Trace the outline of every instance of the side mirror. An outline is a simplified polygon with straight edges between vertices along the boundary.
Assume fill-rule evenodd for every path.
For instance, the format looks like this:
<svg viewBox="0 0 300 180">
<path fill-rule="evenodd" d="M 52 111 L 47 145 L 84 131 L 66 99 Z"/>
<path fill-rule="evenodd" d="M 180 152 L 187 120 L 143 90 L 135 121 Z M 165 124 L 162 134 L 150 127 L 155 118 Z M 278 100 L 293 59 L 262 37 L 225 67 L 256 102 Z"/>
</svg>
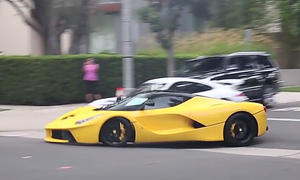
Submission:
<svg viewBox="0 0 300 180">
<path fill-rule="evenodd" d="M 155 106 L 155 102 L 151 100 L 147 100 L 144 104 L 146 106 Z"/>
</svg>

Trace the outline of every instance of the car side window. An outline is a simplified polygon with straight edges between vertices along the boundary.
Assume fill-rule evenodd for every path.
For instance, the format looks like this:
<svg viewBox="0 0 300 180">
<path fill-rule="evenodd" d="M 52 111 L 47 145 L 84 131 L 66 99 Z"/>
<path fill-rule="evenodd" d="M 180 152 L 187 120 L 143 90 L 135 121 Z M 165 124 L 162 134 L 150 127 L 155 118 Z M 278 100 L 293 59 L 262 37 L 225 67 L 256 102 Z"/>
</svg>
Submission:
<svg viewBox="0 0 300 180">
<path fill-rule="evenodd" d="M 151 99 L 154 103 L 154 106 L 149 106 L 145 105 L 144 110 L 151 110 L 156 109 L 167 108 L 175 106 L 180 104 L 186 100 L 186 98 L 182 96 L 171 96 L 167 95 L 165 96 L 158 96 Z"/>
<path fill-rule="evenodd" d="M 227 68 L 225 69 L 234 70 L 239 69 L 238 58 L 234 57 L 232 58 L 230 58 L 228 62 Z"/>
<path fill-rule="evenodd" d="M 201 65 L 200 65 L 198 70 L 203 73 L 214 72 L 219 71 L 223 69 L 223 58 L 219 57 L 210 57 L 212 58 L 208 58 L 203 60 L 202 61 Z"/>
<path fill-rule="evenodd" d="M 259 65 L 261 69 L 268 68 L 272 68 L 273 67 L 267 56 L 258 56 L 257 59 Z"/>
<path fill-rule="evenodd" d="M 189 87 L 191 83 L 189 82 L 178 82 L 174 84 L 169 88 L 169 91 L 178 92 L 186 92 Z"/>
<path fill-rule="evenodd" d="M 191 93 L 189 94 L 195 93 L 211 90 L 212 88 L 210 86 L 199 83 L 189 82 L 178 82 L 171 86 L 169 90 L 171 91 L 185 93 Z"/>
<path fill-rule="evenodd" d="M 257 69 L 257 65 L 256 63 L 255 56 L 251 57 L 247 56 L 238 56 L 236 57 L 232 57 L 229 61 L 227 69 L 228 68 L 234 70 L 248 70 Z"/>
<path fill-rule="evenodd" d="M 216 72 L 223 70 L 224 66 L 224 58 L 222 57 L 209 57 L 205 58 L 192 61 L 186 62 L 185 65 L 184 70 L 182 71 L 194 74 L 203 74 L 207 73 Z"/>
</svg>

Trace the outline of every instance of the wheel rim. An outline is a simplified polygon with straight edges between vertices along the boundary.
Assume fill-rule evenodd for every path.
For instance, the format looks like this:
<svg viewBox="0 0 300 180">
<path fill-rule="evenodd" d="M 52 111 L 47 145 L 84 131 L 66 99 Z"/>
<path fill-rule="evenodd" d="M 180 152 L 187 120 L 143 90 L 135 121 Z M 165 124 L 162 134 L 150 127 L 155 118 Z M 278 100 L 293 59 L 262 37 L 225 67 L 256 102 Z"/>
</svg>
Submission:
<svg viewBox="0 0 300 180">
<path fill-rule="evenodd" d="M 235 123 L 231 124 L 230 129 L 230 134 L 232 137 L 233 138 L 237 140 L 244 140 L 248 138 L 250 133 L 250 130 L 247 124 L 243 121 L 236 121 Z"/>
<path fill-rule="evenodd" d="M 126 142 L 128 138 L 127 137 L 127 132 L 125 124 L 119 121 L 114 121 L 107 124 L 107 125 L 104 130 L 103 135 L 103 141 L 104 141 L 109 144 L 115 145 L 122 144 Z"/>
<path fill-rule="evenodd" d="M 268 106 L 272 106 L 274 103 L 274 98 L 273 100 L 274 93 L 272 88 L 266 88 L 263 95 L 263 100 L 264 104 Z"/>
</svg>

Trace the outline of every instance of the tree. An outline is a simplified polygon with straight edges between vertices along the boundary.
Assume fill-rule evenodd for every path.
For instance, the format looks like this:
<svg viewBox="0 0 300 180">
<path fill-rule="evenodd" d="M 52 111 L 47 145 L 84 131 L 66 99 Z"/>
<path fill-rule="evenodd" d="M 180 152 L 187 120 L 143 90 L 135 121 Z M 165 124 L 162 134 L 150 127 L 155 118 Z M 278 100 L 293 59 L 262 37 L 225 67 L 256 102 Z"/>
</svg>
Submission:
<svg viewBox="0 0 300 180">
<path fill-rule="evenodd" d="M 300 49 L 300 18 L 299 20 L 300 14 L 300 2 L 296 0 L 272 0 L 277 7 L 280 13 L 280 17 L 281 33 L 276 36 L 281 44 L 280 54 L 285 61 L 281 64 L 285 68 L 292 68 L 299 67 Z"/>
<path fill-rule="evenodd" d="M 166 50 L 168 55 L 167 66 L 167 76 L 173 76 L 175 71 L 175 65 L 173 47 L 173 39 L 176 31 L 179 25 L 178 22 L 184 3 L 184 1 L 180 0 L 157 0 L 155 1 L 149 0 L 149 6 L 139 9 L 139 16 L 142 21 L 150 24 L 150 28 L 152 32 L 156 33 L 156 38 L 162 47 L 162 48 Z"/>
<path fill-rule="evenodd" d="M 280 11 L 280 15 L 281 23 L 285 41 L 289 43 L 291 47 L 299 47 L 300 43 L 300 39 L 299 41 L 300 35 L 300 3 L 299 1 L 291 0 L 276 0 L 278 3 L 278 7 Z"/>
<path fill-rule="evenodd" d="M 90 0 L 81 0 L 80 4 L 81 5 L 77 6 L 77 11 L 76 15 L 77 15 L 73 24 L 73 36 L 71 44 L 70 51 L 71 54 L 86 53 L 89 51 L 89 20 L 91 12 L 91 8 L 92 1 Z"/>
<path fill-rule="evenodd" d="M 212 0 L 187 0 L 186 2 L 190 10 L 190 11 L 194 17 L 195 21 L 194 21 L 196 29 L 199 30 L 201 30 L 203 27 L 204 22 L 208 20 L 212 17 Z"/>
<path fill-rule="evenodd" d="M 213 25 L 218 27 L 231 28 L 260 28 L 266 24 L 266 18 L 265 20 L 266 10 L 266 2 L 269 0 L 213 0 L 212 4 L 213 2 L 212 8 L 216 10 L 213 13 Z"/>
<path fill-rule="evenodd" d="M 32 5 L 26 0 L 5 0 L 15 9 L 26 24 L 39 34 L 42 39 L 44 47 L 44 54 L 60 54 L 61 49 L 60 44 L 60 38 L 63 32 L 67 29 L 73 29 L 74 36 L 71 49 L 73 53 L 82 52 L 87 52 L 88 48 L 78 48 L 84 46 L 88 47 L 88 41 L 84 41 L 86 43 L 83 45 L 83 39 L 86 37 L 87 32 L 88 20 L 89 12 L 88 7 L 90 4 L 91 0 L 71 0 L 67 1 L 63 0 L 32 0 Z M 78 17 L 76 21 L 73 17 Z"/>
</svg>

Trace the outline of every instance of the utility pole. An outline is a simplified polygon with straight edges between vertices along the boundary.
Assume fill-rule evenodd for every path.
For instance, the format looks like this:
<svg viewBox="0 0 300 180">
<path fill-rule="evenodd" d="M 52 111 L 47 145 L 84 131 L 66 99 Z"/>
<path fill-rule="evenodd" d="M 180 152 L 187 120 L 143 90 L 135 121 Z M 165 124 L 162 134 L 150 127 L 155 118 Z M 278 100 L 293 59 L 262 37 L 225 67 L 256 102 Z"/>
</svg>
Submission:
<svg viewBox="0 0 300 180">
<path fill-rule="evenodd" d="M 123 67 L 123 87 L 128 90 L 135 87 L 134 86 L 134 65 L 132 45 L 131 28 L 131 21 L 132 11 L 131 6 L 132 0 L 122 0 L 122 12 L 121 16 L 122 26 L 122 41 Z"/>
</svg>

